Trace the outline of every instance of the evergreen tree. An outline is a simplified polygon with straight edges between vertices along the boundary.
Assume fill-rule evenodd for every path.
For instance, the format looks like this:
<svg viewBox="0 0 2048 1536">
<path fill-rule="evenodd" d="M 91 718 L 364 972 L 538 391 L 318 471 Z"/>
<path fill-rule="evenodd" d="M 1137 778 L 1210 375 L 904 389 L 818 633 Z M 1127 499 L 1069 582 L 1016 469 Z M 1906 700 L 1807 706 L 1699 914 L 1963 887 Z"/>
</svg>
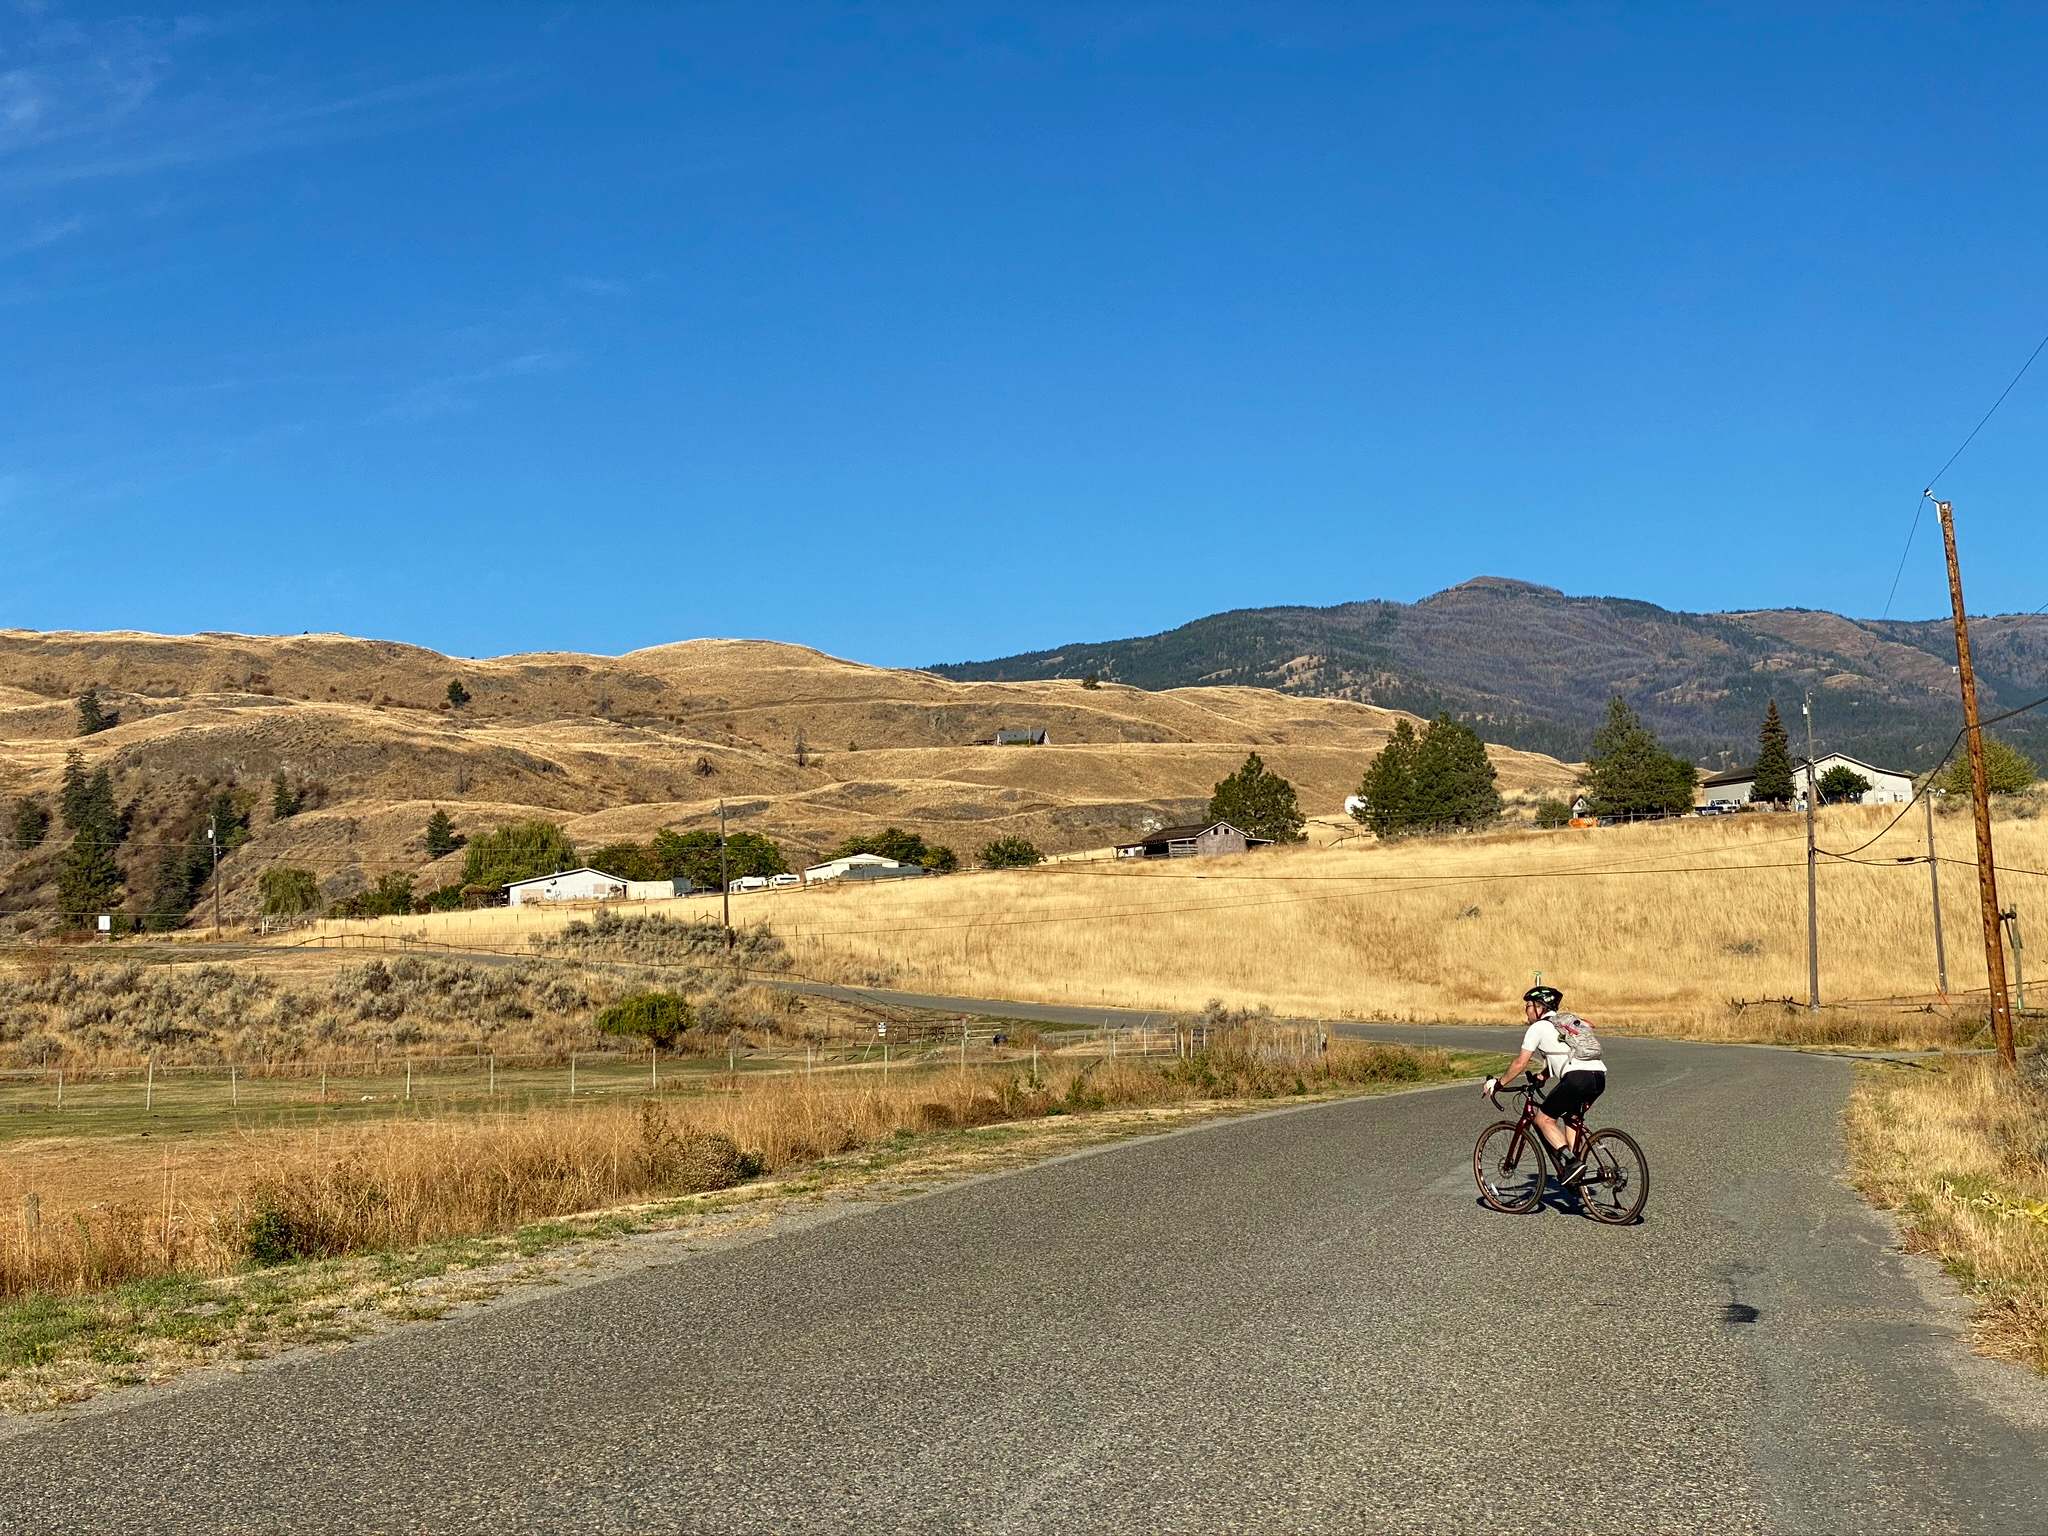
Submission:
<svg viewBox="0 0 2048 1536">
<path fill-rule="evenodd" d="M 453 829 L 452 819 L 444 809 L 437 807 L 430 815 L 425 831 L 425 846 L 429 857 L 438 859 L 456 850 L 462 842 Z"/>
<path fill-rule="evenodd" d="M 2035 763 L 2022 752 L 1988 733 L 1983 734 L 1983 743 L 1988 791 L 1993 794 L 2016 794 L 2024 791 L 2036 781 L 2038 775 Z M 1971 764 L 1966 747 L 1960 744 L 1954 757 L 1937 781 L 1940 788 L 1952 795 L 1967 797 L 1973 793 Z"/>
<path fill-rule="evenodd" d="M 217 790 L 208 809 L 208 815 L 222 858 L 248 841 L 251 836 L 249 813 L 242 806 L 231 787 L 224 786 Z"/>
<path fill-rule="evenodd" d="M 1414 761 L 1413 788 L 1409 809 L 1412 827 L 1426 831 L 1469 830 L 1492 822 L 1500 813 L 1502 802 L 1496 787 L 1496 772 L 1477 733 L 1441 714 L 1424 731 L 1418 742 Z"/>
<path fill-rule="evenodd" d="M 955 872 L 958 867 L 958 859 L 955 851 L 948 846 L 933 844 L 928 846 L 919 862 L 930 872 L 943 874 Z"/>
<path fill-rule="evenodd" d="M 86 817 L 90 792 L 90 781 L 84 766 L 82 755 L 74 748 L 66 753 L 59 802 L 60 815 L 66 827 L 76 834 Z"/>
<path fill-rule="evenodd" d="M 1769 701 L 1766 715 L 1759 734 L 1759 747 L 1751 798 L 1753 802 L 1777 804 L 1790 803 L 1798 794 L 1789 747 L 1788 737 L 1774 698 Z"/>
<path fill-rule="evenodd" d="M 1409 826 L 1415 781 L 1415 762 L 1419 743 L 1411 723 L 1405 718 L 1397 721 L 1387 743 L 1370 763 L 1357 791 L 1365 805 L 1354 815 L 1382 839 L 1392 836 Z"/>
<path fill-rule="evenodd" d="M 100 700 L 95 686 L 89 686 L 76 700 L 77 718 L 77 736 L 87 736 L 99 733 L 118 723 L 118 715 L 105 710 Z"/>
<path fill-rule="evenodd" d="M 451 680 L 446 691 L 446 698 L 451 707 L 459 710 L 471 701 L 471 695 L 459 680 Z"/>
<path fill-rule="evenodd" d="M 24 852 L 40 845 L 47 835 L 51 822 L 50 812 L 36 800 L 24 798 L 16 804 L 11 822 L 11 834 L 15 843 L 15 852 Z"/>
<path fill-rule="evenodd" d="M 1295 788 L 1288 780 L 1267 768 L 1258 754 L 1253 751 L 1236 773 L 1216 783 L 1207 814 L 1209 821 L 1227 821 L 1247 835 L 1279 842 L 1302 841 L 1305 821 L 1299 810 Z"/>
<path fill-rule="evenodd" d="M 1681 813 L 1690 808 L 1698 771 L 1691 763 L 1667 752 L 1626 702 L 1617 695 L 1611 700 L 1606 721 L 1595 734 L 1586 772 L 1587 797 L 1594 815 L 1621 816 Z"/>
<path fill-rule="evenodd" d="M 281 820 L 294 816 L 302 809 L 304 800 L 303 790 L 292 789 L 281 766 L 275 773 L 272 783 L 272 808 L 274 819 Z"/>
</svg>

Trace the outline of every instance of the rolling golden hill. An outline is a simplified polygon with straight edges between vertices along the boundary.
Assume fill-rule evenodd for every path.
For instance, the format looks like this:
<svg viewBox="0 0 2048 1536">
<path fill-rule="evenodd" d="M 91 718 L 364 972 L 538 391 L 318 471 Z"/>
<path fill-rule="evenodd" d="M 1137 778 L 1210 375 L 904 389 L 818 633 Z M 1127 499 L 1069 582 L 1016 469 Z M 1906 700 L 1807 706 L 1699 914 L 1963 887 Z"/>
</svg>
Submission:
<svg viewBox="0 0 2048 1536">
<path fill-rule="evenodd" d="M 341 637 L 0 632 L 0 802 L 33 795 L 52 803 L 68 750 L 110 769 L 119 799 L 137 809 L 124 859 L 134 908 L 156 854 L 203 787 L 231 781 L 253 800 L 253 841 L 222 866 L 223 906 L 232 914 L 251 910 L 259 871 L 278 861 L 310 867 L 337 896 L 393 868 L 417 875 L 423 888 L 455 879 L 459 855 L 436 866 L 423 852 L 423 824 L 434 805 L 448 809 L 462 833 L 530 815 L 560 820 L 580 845 L 713 824 L 722 798 L 734 825 L 766 833 L 803 859 L 854 833 L 896 823 L 969 855 L 991 837 L 1020 834 L 1053 853 L 1102 846 L 1154 819 L 1199 816 L 1212 786 L 1254 749 L 1297 784 L 1305 813 L 1333 816 L 1400 714 L 1369 706 L 1240 686 L 1153 691 L 1069 681 L 974 683 L 849 663 L 797 645 L 701 639 L 611 657 L 554 653 L 461 660 L 409 645 Z M 45 907 L 61 831 L 34 853 L 0 847 L 0 905 L 25 929 Z M 1492 747 L 1504 793 L 1559 790 L 1573 770 L 1546 756 Z M 277 770 L 314 788 L 309 809 L 285 821 L 270 818 L 268 782 Z M 74 699 L 91 685 L 120 723 L 78 739 Z M 1000 728 L 1046 729 L 1050 746 L 985 746 Z M 452 679 L 472 696 L 459 710 L 445 700 Z"/>
</svg>

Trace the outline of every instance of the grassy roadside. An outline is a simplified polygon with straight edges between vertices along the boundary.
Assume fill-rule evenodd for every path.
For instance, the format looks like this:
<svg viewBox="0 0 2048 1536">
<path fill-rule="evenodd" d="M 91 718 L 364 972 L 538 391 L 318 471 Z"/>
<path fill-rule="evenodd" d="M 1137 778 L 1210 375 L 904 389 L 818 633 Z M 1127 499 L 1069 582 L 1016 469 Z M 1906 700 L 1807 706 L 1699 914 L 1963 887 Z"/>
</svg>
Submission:
<svg viewBox="0 0 2048 1536">
<path fill-rule="evenodd" d="M 868 1093 L 863 1130 L 841 1126 L 840 1146 L 830 1150 L 760 1136 L 721 1145 L 686 1139 L 715 1132 L 685 1132 L 664 1119 L 656 1135 L 663 1146 L 680 1148 L 686 1161 L 707 1151 L 739 1160 L 666 1169 L 669 1188 L 646 1191 L 651 1198 L 622 1199 L 618 1157 L 593 1156 L 592 1128 L 608 1120 L 644 1121 L 646 1109 L 508 1117 L 495 1174 L 477 1123 L 450 1130 L 432 1122 L 411 1142 L 396 1126 L 353 1132 L 405 1161 L 379 1163 L 373 1148 L 336 1161 L 333 1147 L 302 1148 L 213 1214 L 214 1230 L 239 1233 L 242 1245 L 231 1265 L 204 1263 L 205 1251 L 187 1246 L 180 1262 L 114 1285 L 41 1287 L 0 1305 L 0 1414 L 55 1408 L 107 1389 L 162 1381 L 202 1365 L 227 1365 L 309 1345 L 338 1345 L 401 1323 L 435 1317 L 515 1287 L 556 1283 L 616 1261 L 635 1237 L 668 1234 L 664 1255 L 744 1236 L 745 1230 L 828 1199 L 883 1199 L 1106 1142 L 1284 1103 L 1292 1104 L 1399 1090 L 1498 1070 L 1499 1057 L 1365 1047 L 1334 1073 L 1220 1071 L 1221 1064 L 1098 1067 L 1073 1073 L 1059 1095 L 1013 1101 L 1008 1117 L 980 1121 L 961 1117 L 943 1083 L 906 1084 L 897 1104 Z M 567 1185 L 540 1192 L 549 1199 L 586 1197 L 537 1219 L 504 1205 L 506 1160 L 527 1137 L 527 1150 L 558 1160 L 575 1151 L 582 1164 Z M 384 1213 L 327 1256 L 290 1257 L 295 1235 L 316 1235 L 348 1208 Z M 287 1260 L 259 1267 L 248 1260 L 249 1240 L 277 1239 L 270 1256 Z M 426 1168 L 450 1168 L 455 1193 L 435 1198 Z M 676 1175 L 730 1185 L 674 1195 Z M 1000 1103 L 967 1074 L 975 1102 Z M 165 1244 L 164 1259 L 180 1256 L 176 1240 Z M 477 1204 L 480 1188 L 501 1204 Z"/>
<path fill-rule="evenodd" d="M 1980 1351 L 2048 1373 L 2048 1089 L 2004 1074 L 1992 1060 L 1972 1059 L 1919 1068 L 1863 1067 L 1847 1115 L 1852 1172 L 1858 1185 L 1874 1203 L 1903 1215 L 1911 1247 L 1936 1256 L 1978 1304 L 1973 1333 Z"/>
</svg>

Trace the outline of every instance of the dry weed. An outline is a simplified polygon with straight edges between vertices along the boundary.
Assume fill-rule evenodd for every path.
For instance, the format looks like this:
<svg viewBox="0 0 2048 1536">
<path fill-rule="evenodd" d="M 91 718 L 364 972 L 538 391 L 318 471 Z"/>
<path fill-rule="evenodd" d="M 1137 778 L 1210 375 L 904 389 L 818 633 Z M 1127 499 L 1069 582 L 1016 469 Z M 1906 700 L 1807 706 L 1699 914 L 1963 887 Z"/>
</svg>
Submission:
<svg viewBox="0 0 2048 1536">
<path fill-rule="evenodd" d="M 1989 1059 L 1971 1059 L 1932 1070 L 1869 1069 L 1852 1099 L 1849 1116 L 1852 1158 L 1858 1182 L 1877 1204 L 1904 1212 L 1913 1244 L 1939 1257 L 1980 1304 L 1977 1333 L 1982 1350 L 2048 1372 L 2048 1094 L 2040 1084 L 2005 1072 Z"/>
</svg>

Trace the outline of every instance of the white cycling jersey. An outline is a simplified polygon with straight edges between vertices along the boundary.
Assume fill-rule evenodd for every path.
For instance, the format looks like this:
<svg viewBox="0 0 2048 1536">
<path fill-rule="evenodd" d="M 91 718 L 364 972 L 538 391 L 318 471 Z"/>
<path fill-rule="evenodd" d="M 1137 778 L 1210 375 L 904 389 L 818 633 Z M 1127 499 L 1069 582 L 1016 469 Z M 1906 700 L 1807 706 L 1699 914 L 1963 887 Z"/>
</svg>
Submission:
<svg viewBox="0 0 2048 1536">
<path fill-rule="evenodd" d="M 1554 1078 L 1571 1071 L 1606 1071 L 1606 1063 L 1599 1059 L 1574 1059 L 1571 1044 L 1554 1021 L 1555 1015 L 1547 1015 L 1527 1027 L 1522 1042 L 1522 1050 L 1541 1056 L 1548 1073 Z"/>
</svg>

